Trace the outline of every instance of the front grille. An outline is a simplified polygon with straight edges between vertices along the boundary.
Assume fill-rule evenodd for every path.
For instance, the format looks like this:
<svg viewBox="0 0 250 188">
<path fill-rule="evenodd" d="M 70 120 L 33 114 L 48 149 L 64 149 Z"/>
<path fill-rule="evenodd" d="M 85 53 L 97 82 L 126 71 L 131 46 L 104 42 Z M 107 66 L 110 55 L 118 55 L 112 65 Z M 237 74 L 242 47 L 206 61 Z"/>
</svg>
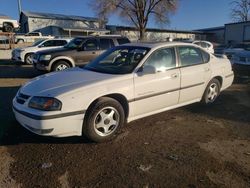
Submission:
<svg viewBox="0 0 250 188">
<path fill-rule="evenodd" d="M 248 60 L 244 57 L 240 57 L 240 61 L 245 62 Z"/>
<path fill-rule="evenodd" d="M 18 93 L 18 95 L 16 97 L 16 102 L 20 104 L 24 104 L 30 97 L 29 95 L 26 95 L 22 93 Z"/>
</svg>

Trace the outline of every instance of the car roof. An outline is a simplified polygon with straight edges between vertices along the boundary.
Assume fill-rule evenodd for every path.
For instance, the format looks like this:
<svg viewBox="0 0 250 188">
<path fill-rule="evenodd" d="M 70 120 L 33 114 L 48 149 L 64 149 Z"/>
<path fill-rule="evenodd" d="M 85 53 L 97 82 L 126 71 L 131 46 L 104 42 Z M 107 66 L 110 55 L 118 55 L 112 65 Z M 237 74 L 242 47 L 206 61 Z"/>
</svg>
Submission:
<svg viewBox="0 0 250 188">
<path fill-rule="evenodd" d="M 124 46 L 134 46 L 139 47 L 154 48 L 168 47 L 177 46 L 192 46 L 196 47 L 198 46 L 190 43 L 180 42 L 135 42 L 133 43 L 129 43 L 121 45 Z"/>
<path fill-rule="evenodd" d="M 87 39 L 90 38 L 126 38 L 127 40 L 127 37 L 126 36 L 112 35 L 102 35 L 100 36 L 79 36 L 74 38 L 78 38 Z"/>
<path fill-rule="evenodd" d="M 57 40 L 64 40 L 69 41 L 73 39 L 71 38 L 48 38 L 50 39 L 45 39 L 44 41 Z"/>
</svg>

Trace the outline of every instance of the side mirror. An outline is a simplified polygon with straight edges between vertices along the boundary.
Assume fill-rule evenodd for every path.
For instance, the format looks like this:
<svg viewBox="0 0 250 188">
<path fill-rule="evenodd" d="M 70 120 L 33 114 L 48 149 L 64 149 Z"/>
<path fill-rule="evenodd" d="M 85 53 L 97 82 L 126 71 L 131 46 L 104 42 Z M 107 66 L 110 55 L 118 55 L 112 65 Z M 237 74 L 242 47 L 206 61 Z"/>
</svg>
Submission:
<svg viewBox="0 0 250 188">
<path fill-rule="evenodd" d="M 40 48 L 44 47 L 44 45 L 39 45 L 38 48 Z"/>
<path fill-rule="evenodd" d="M 155 74 L 157 72 L 155 67 L 150 65 L 147 65 L 143 67 L 142 68 L 141 72 L 146 75 L 147 74 Z"/>
</svg>

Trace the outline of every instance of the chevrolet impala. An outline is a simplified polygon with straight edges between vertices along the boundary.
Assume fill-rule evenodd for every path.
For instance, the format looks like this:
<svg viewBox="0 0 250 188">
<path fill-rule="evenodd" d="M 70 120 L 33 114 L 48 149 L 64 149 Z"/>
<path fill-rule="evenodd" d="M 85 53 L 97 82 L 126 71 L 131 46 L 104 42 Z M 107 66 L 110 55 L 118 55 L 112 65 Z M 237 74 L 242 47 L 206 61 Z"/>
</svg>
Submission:
<svg viewBox="0 0 250 188">
<path fill-rule="evenodd" d="M 79 67 L 70 69 L 63 71 L 46 74 L 33 79 L 21 87 L 13 100 L 13 109 L 16 119 L 23 127 L 36 134 L 47 136 L 63 137 L 70 136 L 85 136 L 91 140 L 97 142 L 101 142 L 106 141 L 114 137 L 125 123 L 141 118 L 189 104 L 199 102 L 210 105 L 216 100 L 220 93 L 232 84 L 234 77 L 231 65 L 228 59 L 224 58 L 219 58 L 209 53 L 196 45 L 184 43 L 140 43 L 126 44 L 109 49 L 84 67 Z"/>
</svg>

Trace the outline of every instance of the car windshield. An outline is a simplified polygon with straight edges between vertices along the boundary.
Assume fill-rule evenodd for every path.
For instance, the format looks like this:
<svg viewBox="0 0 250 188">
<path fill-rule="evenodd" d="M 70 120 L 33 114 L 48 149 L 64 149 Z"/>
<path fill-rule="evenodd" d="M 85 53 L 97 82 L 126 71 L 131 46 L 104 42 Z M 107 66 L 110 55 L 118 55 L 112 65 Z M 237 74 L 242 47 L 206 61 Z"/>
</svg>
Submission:
<svg viewBox="0 0 250 188">
<path fill-rule="evenodd" d="M 84 67 L 84 69 L 90 70 L 92 71 L 110 74 L 126 74 L 130 73 L 136 68 L 139 63 L 148 52 L 150 50 L 149 48 L 141 47 L 121 46 L 113 48 L 112 48 L 108 50 L 91 62 Z"/>
<path fill-rule="evenodd" d="M 35 42 L 34 42 L 32 46 L 35 47 L 33 46 L 37 46 L 42 43 L 45 39 L 41 39 L 43 40 L 39 40 Z"/>
<path fill-rule="evenodd" d="M 85 42 L 85 39 L 83 38 L 76 38 L 72 40 L 71 41 L 63 47 L 73 49 L 79 48 L 82 44 L 84 40 Z"/>
</svg>

